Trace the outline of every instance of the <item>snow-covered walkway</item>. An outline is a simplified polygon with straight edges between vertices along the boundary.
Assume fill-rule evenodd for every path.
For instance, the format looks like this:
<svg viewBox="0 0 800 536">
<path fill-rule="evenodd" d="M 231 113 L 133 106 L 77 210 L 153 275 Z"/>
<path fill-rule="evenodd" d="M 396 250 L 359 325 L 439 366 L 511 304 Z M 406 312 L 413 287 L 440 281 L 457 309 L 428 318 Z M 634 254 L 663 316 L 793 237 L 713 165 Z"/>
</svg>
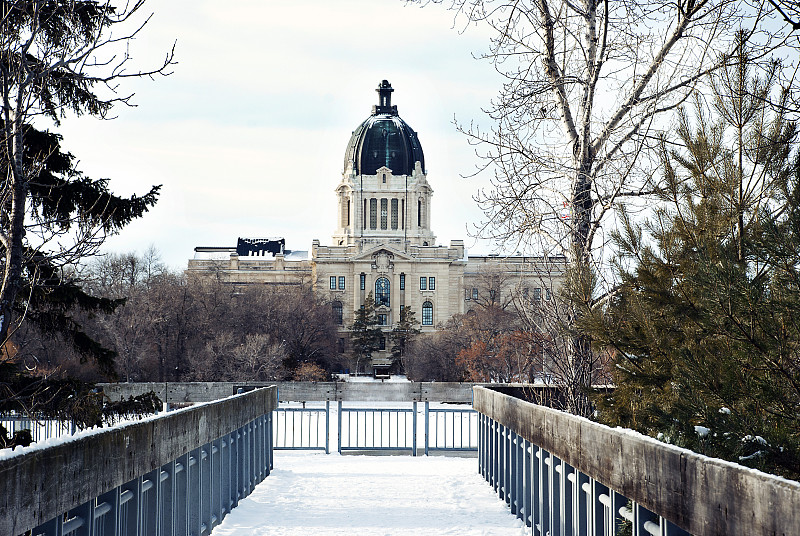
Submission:
<svg viewBox="0 0 800 536">
<path fill-rule="evenodd" d="M 335 454 L 288 452 L 276 452 L 273 472 L 214 529 L 213 536 L 277 535 L 283 536 L 383 535 L 474 535 L 521 536 L 527 533 L 522 522 L 511 515 L 504 502 L 500 501 L 489 486 L 477 473 L 476 458 L 389 456 L 342 456 Z"/>
</svg>

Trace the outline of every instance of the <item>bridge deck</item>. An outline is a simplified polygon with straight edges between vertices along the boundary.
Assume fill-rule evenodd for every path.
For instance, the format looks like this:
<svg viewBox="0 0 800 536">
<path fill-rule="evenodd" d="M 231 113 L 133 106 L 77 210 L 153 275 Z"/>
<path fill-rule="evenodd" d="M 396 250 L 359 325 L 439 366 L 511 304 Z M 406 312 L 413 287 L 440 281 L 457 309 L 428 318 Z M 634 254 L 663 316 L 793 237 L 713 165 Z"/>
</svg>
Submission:
<svg viewBox="0 0 800 536">
<path fill-rule="evenodd" d="M 213 536 L 276 535 L 284 536 L 335 535 L 357 536 L 364 535 L 449 535 L 520 536 L 527 533 L 522 522 L 515 518 L 477 473 L 476 458 L 389 456 L 340 456 L 336 454 L 276 452 L 275 469 L 213 532 Z"/>
</svg>

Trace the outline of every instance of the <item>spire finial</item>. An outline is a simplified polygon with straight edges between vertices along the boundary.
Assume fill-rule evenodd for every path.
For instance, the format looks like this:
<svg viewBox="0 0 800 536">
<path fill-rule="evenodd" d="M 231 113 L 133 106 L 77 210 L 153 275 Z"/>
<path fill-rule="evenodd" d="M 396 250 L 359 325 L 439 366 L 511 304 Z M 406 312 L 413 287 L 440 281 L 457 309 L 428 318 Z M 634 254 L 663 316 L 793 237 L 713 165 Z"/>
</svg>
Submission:
<svg viewBox="0 0 800 536">
<path fill-rule="evenodd" d="M 391 105 L 391 94 L 394 90 L 389 82 L 384 78 L 376 90 L 379 94 L 379 104 L 373 107 L 373 115 L 384 114 L 397 115 L 397 107 Z"/>
</svg>

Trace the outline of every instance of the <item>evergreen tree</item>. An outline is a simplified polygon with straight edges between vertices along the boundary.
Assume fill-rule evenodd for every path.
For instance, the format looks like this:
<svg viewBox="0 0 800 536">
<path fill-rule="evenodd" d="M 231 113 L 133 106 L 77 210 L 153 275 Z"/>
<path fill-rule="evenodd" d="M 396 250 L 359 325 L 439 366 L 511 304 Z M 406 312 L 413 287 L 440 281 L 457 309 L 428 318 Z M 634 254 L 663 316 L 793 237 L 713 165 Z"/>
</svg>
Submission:
<svg viewBox="0 0 800 536">
<path fill-rule="evenodd" d="M 91 390 L 91 386 L 61 386 L 47 378 L 36 377 L 14 366 L 9 337 L 26 320 L 44 333 L 55 333 L 87 359 L 93 359 L 104 374 L 113 377 L 113 353 L 87 335 L 73 313 L 77 307 L 91 314 L 112 311 L 123 302 L 87 295 L 70 269 L 83 258 L 95 254 L 107 235 L 113 234 L 155 205 L 159 187 L 151 187 L 144 196 L 119 197 L 108 189 L 108 179 L 90 179 L 77 170 L 75 157 L 61 149 L 61 136 L 52 131 L 68 113 L 104 118 L 116 103 L 128 104 L 131 96 L 118 94 L 120 79 L 164 74 L 173 61 L 171 51 L 154 71 L 136 71 L 129 69 L 127 52 L 120 53 L 119 45 L 136 35 L 143 26 L 130 19 L 145 3 L 137 0 L 122 9 L 94 0 L 9 0 L 0 5 L 0 93 L 3 99 L 0 114 L 0 168 L 3 180 L 0 190 L 0 342 L 4 351 L 0 357 L 0 404 L 11 401 L 22 409 L 35 409 L 44 398 L 52 402 L 65 395 L 78 399 L 77 391 Z"/>
<path fill-rule="evenodd" d="M 171 53 L 157 70 L 146 72 L 127 70 L 128 55 L 114 56 L 108 61 L 100 60 L 106 48 L 113 48 L 140 30 L 134 26 L 126 38 L 115 26 L 126 23 L 142 6 L 143 2 L 135 2 L 121 11 L 106 3 L 88 0 L 39 2 L 18 0 L 3 2 L 0 23 L 0 92 L 2 96 L 2 115 L 0 119 L 0 167 L 3 173 L 3 183 L 0 191 L 0 340 L 5 340 L 16 322 L 22 321 L 18 310 L 31 311 L 28 295 L 40 291 L 42 301 L 52 297 L 62 313 L 66 291 L 72 304 L 98 308 L 110 304 L 94 302 L 77 294 L 78 288 L 63 272 L 63 268 L 97 251 L 105 236 L 115 233 L 132 220 L 141 216 L 156 202 L 159 187 L 153 187 L 144 196 L 118 197 L 108 190 L 108 179 L 90 179 L 76 169 L 73 155 L 61 151 L 61 137 L 47 129 L 47 125 L 56 126 L 68 112 L 104 117 L 118 103 L 128 103 L 130 96 L 119 96 L 117 84 L 121 78 L 148 76 L 162 72 L 173 62 Z M 39 319 L 45 328 L 75 331 L 76 326 L 63 318 L 52 323 L 43 314 Z M 51 290 L 61 286 L 61 296 L 53 296 Z M 109 357 L 95 352 L 94 357 Z"/>
<path fill-rule="evenodd" d="M 695 129 L 686 113 L 680 113 L 678 132 L 683 150 L 663 150 L 665 185 L 660 194 L 663 205 L 643 228 L 634 226 L 623 210 L 622 229 L 613 236 L 619 250 L 615 265 L 623 286 L 602 314 L 587 313 L 581 328 L 616 354 L 615 391 L 599 398 L 599 419 L 609 424 L 627 426 L 701 452 L 796 478 L 800 475 L 800 226 L 800 161 L 792 152 L 796 129 L 779 110 L 773 113 L 765 104 L 774 72 L 761 79 L 749 76 L 746 47 L 741 46 L 737 63 L 714 80 L 713 123 L 698 102 Z"/>
<path fill-rule="evenodd" d="M 400 310 L 400 318 L 395 327 L 390 333 L 390 339 L 392 343 L 391 351 L 393 359 L 401 362 L 409 345 L 413 342 L 414 338 L 422 331 L 419 328 L 419 322 L 416 320 L 415 313 L 410 307 L 406 306 Z"/>
<path fill-rule="evenodd" d="M 375 312 L 373 293 L 370 292 L 366 298 L 361 308 L 355 311 L 354 322 L 350 327 L 352 351 L 353 357 L 355 361 L 355 369 L 358 373 L 361 363 L 365 360 L 371 358 L 373 352 L 379 348 L 379 343 L 382 336 L 382 332 L 379 326 L 379 321 Z"/>
</svg>

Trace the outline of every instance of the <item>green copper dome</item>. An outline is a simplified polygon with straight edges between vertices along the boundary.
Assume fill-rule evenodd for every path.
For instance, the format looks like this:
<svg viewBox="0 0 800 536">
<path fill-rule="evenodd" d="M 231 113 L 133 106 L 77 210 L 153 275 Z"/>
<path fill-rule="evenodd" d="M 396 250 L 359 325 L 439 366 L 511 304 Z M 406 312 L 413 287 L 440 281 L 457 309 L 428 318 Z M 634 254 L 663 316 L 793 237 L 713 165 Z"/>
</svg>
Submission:
<svg viewBox="0 0 800 536">
<path fill-rule="evenodd" d="M 347 145 L 344 164 L 346 170 L 352 162 L 354 173 L 364 175 L 375 175 L 378 169 L 384 166 L 392 170 L 393 175 L 411 175 L 418 160 L 421 164 L 424 173 L 424 155 L 416 133 L 409 125 L 398 116 L 397 107 L 391 105 L 391 93 L 394 91 L 388 81 L 383 80 L 377 90 L 379 94 L 379 104 L 373 107 L 372 115 L 355 129 Z"/>
</svg>

